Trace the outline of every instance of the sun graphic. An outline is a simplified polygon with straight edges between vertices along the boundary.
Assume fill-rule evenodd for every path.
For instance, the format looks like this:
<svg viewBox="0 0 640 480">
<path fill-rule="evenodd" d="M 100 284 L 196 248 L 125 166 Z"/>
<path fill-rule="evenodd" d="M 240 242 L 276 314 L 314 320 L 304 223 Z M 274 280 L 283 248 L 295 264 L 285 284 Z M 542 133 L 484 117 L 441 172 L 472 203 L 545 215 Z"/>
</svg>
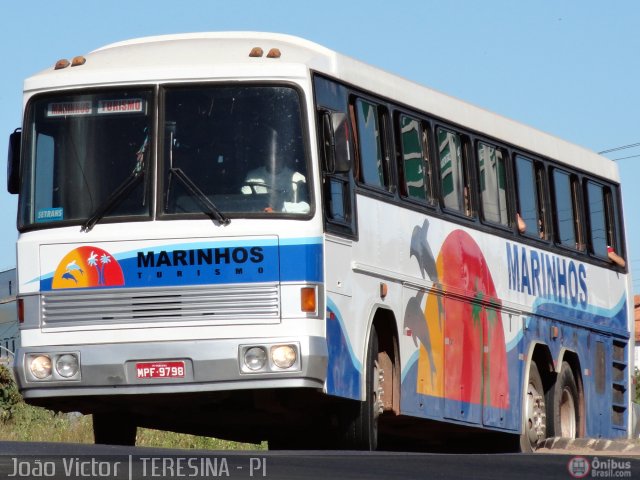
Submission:
<svg viewBox="0 0 640 480">
<path fill-rule="evenodd" d="M 59 263 L 54 274 L 52 285 L 52 289 L 111 287 L 124 285 L 124 278 L 122 270 L 115 258 L 103 249 L 91 246 L 83 246 L 75 249 L 68 253 Z"/>
</svg>

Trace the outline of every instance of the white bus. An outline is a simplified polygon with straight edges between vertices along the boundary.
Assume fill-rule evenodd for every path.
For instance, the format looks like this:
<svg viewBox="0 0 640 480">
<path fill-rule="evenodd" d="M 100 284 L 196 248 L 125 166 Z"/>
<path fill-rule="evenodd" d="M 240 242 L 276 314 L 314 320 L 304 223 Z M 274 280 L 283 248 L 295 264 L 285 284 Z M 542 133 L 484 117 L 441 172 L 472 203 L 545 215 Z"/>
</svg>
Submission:
<svg viewBox="0 0 640 480">
<path fill-rule="evenodd" d="M 254 442 L 268 440 L 271 448 L 336 447 L 363 449 L 437 441 L 456 435 L 475 439 L 504 438 L 526 451 L 548 436 L 628 437 L 631 423 L 632 309 L 618 172 L 614 163 L 584 149 L 372 67 L 296 37 L 260 33 L 203 33 L 145 38 L 109 45 L 85 55 L 62 61 L 25 81 L 23 126 L 10 137 L 8 190 L 19 194 L 18 295 L 22 345 L 16 353 L 15 372 L 25 401 L 59 410 L 93 413 L 95 442 L 133 444 L 138 425 Z"/>
</svg>

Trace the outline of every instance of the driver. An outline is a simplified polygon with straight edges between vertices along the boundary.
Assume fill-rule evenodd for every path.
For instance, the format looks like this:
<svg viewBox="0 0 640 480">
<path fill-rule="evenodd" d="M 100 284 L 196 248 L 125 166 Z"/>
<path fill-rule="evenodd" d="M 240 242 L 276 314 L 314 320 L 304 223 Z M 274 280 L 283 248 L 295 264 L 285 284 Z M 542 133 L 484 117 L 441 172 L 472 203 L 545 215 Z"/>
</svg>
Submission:
<svg viewBox="0 0 640 480">
<path fill-rule="evenodd" d="M 263 210 L 267 212 L 279 211 L 287 213 L 307 213 L 310 209 L 306 185 L 306 178 L 302 173 L 292 170 L 289 165 L 291 162 L 289 149 L 285 148 L 279 149 L 278 132 L 267 126 L 263 131 L 264 136 L 262 149 L 260 154 L 264 157 L 264 164 L 259 167 L 248 172 L 245 178 L 245 184 L 241 190 L 243 194 L 250 194 L 265 195 L 268 201 L 268 206 Z"/>
</svg>

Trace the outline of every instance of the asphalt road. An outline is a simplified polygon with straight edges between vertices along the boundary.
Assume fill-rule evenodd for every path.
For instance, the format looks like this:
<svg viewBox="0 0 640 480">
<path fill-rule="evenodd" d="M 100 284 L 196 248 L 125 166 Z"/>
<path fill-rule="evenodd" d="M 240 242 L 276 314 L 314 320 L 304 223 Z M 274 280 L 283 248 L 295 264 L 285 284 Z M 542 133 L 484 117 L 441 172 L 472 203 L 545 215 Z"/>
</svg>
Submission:
<svg viewBox="0 0 640 480">
<path fill-rule="evenodd" d="M 496 454 L 468 455 L 383 452 L 257 451 L 253 452 L 174 450 L 134 447 L 40 443 L 0 442 L 0 478 L 46 478 L 59 479 L 104 478 L 116 479 L 179 478 L 196 479 L 200 478 L 309 479 L 335 480 L 364 479 L 525 479 L 618 478 L 640 478 L 640 458 L 531 454 Z"/>
</svg>

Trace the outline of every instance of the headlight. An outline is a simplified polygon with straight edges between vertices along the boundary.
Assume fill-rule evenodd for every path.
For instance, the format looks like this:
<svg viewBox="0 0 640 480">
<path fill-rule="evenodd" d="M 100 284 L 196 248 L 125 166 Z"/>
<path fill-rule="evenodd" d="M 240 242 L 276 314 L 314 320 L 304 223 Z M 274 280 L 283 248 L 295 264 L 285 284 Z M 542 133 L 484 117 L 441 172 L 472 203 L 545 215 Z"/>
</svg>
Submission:
<svg viewBox="0 0 640 480">
<path fill-rule="evenodd" d="M 59 375 L 65 378 L 70 378 L 74 376 L 78 373 L 79 369 L 79 364 L 77 356 L 73 354 L 64 354 L 59 357 L 56 362 L 56 370 Z"/>
<path fill-rule="evenodd" d="M 295 347 L 292 345 L 280 345 L 276 346 L 271 346 L 271 357 L 274 364 L 279 368 L 283 369 L 287 369 L 293 366 L 297 359 L 297 353 Z"/>
<path fill-rule="evenodd" d="M 266 364 L 267 356 L 265 349 L 261 347 L 253 347 L 245 351 L 244 357 L 244 362 L 247 368 L 253 371 L 260 370 L 264 368 Z"/>
<path fill-rule="evenodd" d="M 52 363 L 50 357 L 46 355 L 39 355 L 31 357 L 29 364 L 29 368 L 33 376 L 41 380 L 45 379 L 51 376 L 52 372 Z"/>
</svg>

